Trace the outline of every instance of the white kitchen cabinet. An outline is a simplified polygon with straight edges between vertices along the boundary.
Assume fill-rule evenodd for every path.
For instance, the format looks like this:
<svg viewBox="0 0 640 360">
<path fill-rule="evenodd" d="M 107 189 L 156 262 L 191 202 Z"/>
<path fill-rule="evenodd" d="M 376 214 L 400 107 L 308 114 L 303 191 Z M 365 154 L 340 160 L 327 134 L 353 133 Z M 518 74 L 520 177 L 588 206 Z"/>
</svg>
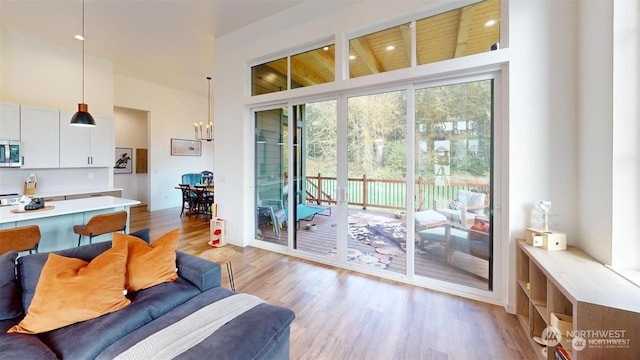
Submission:
<svg viewBox="0 0 640 360">
<path fill-rule="evenodd" d="M 23 169 L 36 168 L 57 168 L 60 166 L 59 157 L 59 111 L 56 109 L 48 109 L 22 105 L 20 109 L 20 129 L 21 151 L 23 158 Z"/>
<path fill-rule="evenodd" d="M 0 103 L 0 140 L 20 140 L 20 107 L 18 104 L 6 103 Z"/>
<path fill-rule="evenodd" d="M 61 111 L 59 120 L 60 132 L 60 168 L 85 167 L 109 167 L 113 163 L 114 157 L 114 147 L 113 143 L 114 131 L 114 119 L 107 117 L 94 117 L 96 121 L 96 127 L 83 127 L 70 125 L 70 120 L 74 113 L 71 112 Z"/>
</svg>

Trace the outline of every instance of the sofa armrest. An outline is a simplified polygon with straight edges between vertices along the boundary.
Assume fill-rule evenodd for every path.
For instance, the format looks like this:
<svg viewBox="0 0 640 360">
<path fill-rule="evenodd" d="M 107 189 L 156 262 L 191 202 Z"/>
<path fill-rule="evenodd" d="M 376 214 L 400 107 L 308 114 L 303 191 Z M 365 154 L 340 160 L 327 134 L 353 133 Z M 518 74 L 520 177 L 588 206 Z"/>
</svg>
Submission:
<svg viewBox="0 0 640 360">
<path fill-rule="evenodd" d="M 176 254 L 176 263 L 178 270 L 178 275 L 192 283 L 201 291 L 205 291 L 212 288 L 221 286 L 221 270 L 219 264 L 188 254 L 178 251 Z"/>
</svg>

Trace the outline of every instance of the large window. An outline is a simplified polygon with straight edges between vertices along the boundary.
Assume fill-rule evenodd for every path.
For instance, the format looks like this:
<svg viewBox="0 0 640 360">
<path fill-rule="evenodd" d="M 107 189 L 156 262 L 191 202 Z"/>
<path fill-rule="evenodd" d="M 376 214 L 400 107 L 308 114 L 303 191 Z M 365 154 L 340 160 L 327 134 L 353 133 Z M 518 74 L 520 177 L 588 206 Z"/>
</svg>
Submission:
<svg viewBox="0 0 640 360">
<path fill-rule="evenodd" d="M 385 72 L 398 69 L 406 68 L 411 66 L 411 33 L 410 24 L 405 24 L 395 27 L 349 40 L 349 74 L 351 78 L 367 75 Z"/>
<path fill-rule="evenodd" d="M 321 84 L 335 81 L 335 45 L 331 44 L 308 51 L 254 66 L 251 68 L 252 90 L 252 95 L 258 95 L 298 88 Z"/>
<path fill-rule="evenodd" d="M 416 21 L 417 64 L 419 65 L 485 52 L 498 48 L 500 23 L 499 0 L 486 0 L 475 4 Z"/>
<path fill-rule="evenodd" d="M 397 70 L 480 53 L 498 49 L 500 36 L 500 0 L 484 0 L 471 5 L 363 35 L 355 36 L 349 40 L 348 58 L 343 59 L 348 65 L 348 78 L 354 78 Z M 252 67 L 252 95 L 258 95 L 321 84 L 335 81 L 336 60 L 335 55 L 335 46 L 331 44 L 261 64 Z M 415 46 L 415 58 L 411 57 Z M 411 28 L 415 27 L 415 35 Z"/>
</svg>

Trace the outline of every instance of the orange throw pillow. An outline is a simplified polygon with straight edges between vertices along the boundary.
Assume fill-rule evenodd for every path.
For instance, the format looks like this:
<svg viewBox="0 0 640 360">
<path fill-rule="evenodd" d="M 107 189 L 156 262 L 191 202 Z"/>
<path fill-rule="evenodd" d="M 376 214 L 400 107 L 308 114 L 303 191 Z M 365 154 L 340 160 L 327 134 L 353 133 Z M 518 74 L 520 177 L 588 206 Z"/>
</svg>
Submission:
<svg viewBox="0 0 640 360">
<path fill-rule="evenodd" d="M 133 292 L 154 286 L 161 283 L 175 281 L 178 277 L 176 270 L 176 252 L 179 240 L 179 229 L 176 229 L 155 240 L 149 245 L 144 241 L 134 236 L 118 233 L 114 233 L 114 239 L 126 238 L 128 242 L 128 254 L 126 278 L 126 286 L 127 290 Z"/>
<path fill-rule="evenodd" d="M 97 256 L 89 263 L 77 258 L 64 257 L 53 253 L 48 256 L 35 289 L 35 294 L 24 319 L 18 324 L 9 329 L 8 333 L 19 332 L 17 333 L 35 334 L 57 329 L 78 322 L 96 318 L 102 315 L 116 311 L 130 304 L 124 293 L 126 263 L 127 259 L 127 242 L 114 239 L 112 248 Z"/>
</svg>

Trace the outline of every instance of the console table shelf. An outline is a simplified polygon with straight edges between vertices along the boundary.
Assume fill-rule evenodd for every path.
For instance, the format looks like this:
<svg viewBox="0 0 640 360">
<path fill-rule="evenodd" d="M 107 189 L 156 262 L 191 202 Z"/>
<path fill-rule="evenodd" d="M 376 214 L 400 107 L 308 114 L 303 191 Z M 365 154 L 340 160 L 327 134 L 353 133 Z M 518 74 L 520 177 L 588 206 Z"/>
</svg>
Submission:
<svg viewBox="0 0 640 360">
<path fill-rule="evenodd" d="M 552 324 L 552 319 L 571 317 L 571 322 L 561 322 L 561 344 L 567 351 L 572 359 L 640 359 L 640 288 L 631 283 L 575 247 L 569 247 L 564 251 L 549 251 L 529 245 L 524 241 L 518 240 L 516 251 L 516 316 L 531 340 L 532 345 L 542 357 L 541 346 L 532 339 L 536 337 L 541 337 L 543 330 Z M 584 348 L 572 348 L 572 337 L 567 335 L 580 335 L 584 340 Z M 555 347 L 549 347 L 546 359 L 555 359 Z"/>
</svg>

